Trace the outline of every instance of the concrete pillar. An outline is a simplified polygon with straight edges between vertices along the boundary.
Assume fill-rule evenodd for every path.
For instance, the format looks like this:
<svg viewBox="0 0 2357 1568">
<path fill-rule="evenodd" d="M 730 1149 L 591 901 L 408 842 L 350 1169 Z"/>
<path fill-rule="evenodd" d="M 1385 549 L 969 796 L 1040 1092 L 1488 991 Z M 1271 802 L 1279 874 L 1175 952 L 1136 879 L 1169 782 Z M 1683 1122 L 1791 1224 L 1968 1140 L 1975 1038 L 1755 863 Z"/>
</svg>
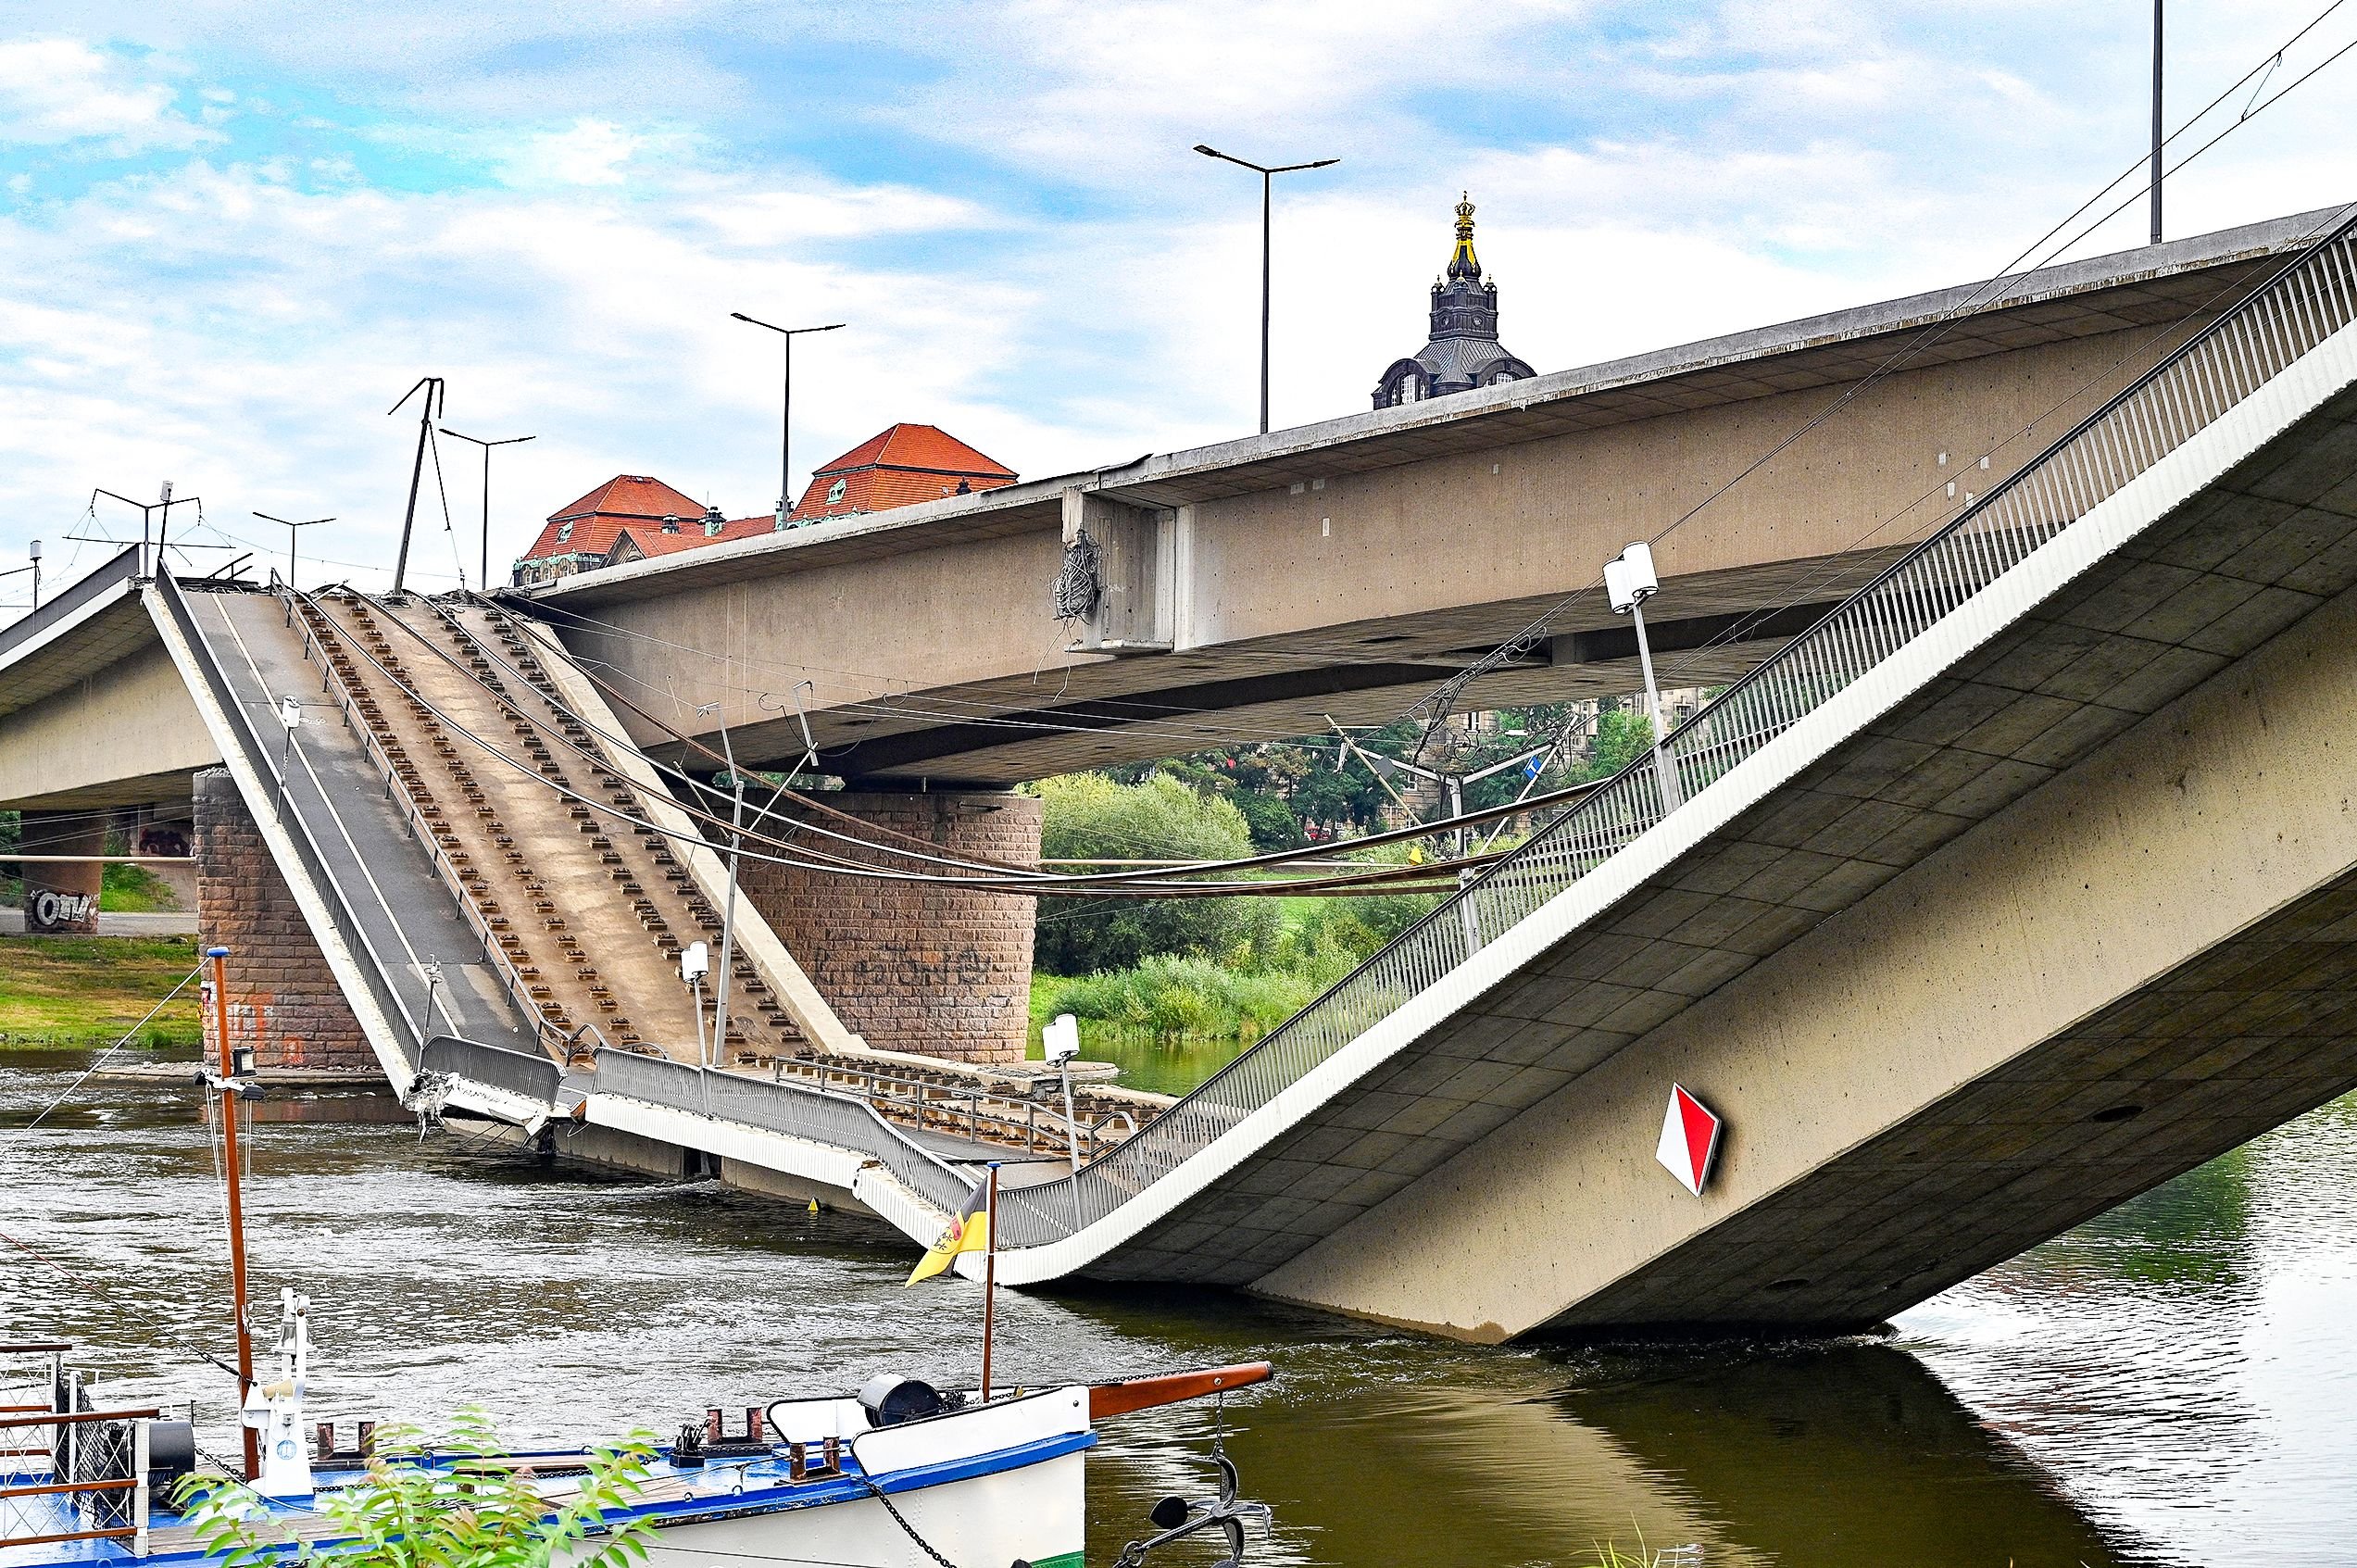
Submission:
<svg viewBox="0 0 2357 1568">
<path fill-rule="evenodd" d="M 26 864 L 22 867 L 23 900 L 27 933 L 45 935 L 90 935 L 97 930 L 103 867 L 95 859 L 77 863 Z M 21 813 L 21 850 L 28 855 L 104 855 L 111 813 L 102 809 L 28 810 Z"/>
<path fill-rule="evenodd" d="M 871 1047 L 987 1063 L 1021 1060 L 1025 1047 L 1036 905 L 1031 899 L 928 884 L 871 880 L 747 861 L 741 871 L 741 886 L 842 1019 Z M 1040 847 L 1041 803 L 1036 797 L 994 792 L 860 792 L 828 793 L 824 803 L 877 829 L 907 834 L 935 854 L 1035 865 Z M 908 867 L 913 864 L 812 835 L 801 841 L 863 863 Z M 821 822 L 838 831 L 861 832 L 821 817 Z"/>
<path fill-rule="evenodd" d="M 214 769 L 197 773 L 194 783 L 194 828 L 200 947 L 227 946 L 226 977 L 233 1041 L 254 1044 L 260 1065 L 377 1069 L 377 1060 L 227 770 Z M 210 1010 L 205 1015 L 207 1055 L 218 1051 Z"/>
</svg>

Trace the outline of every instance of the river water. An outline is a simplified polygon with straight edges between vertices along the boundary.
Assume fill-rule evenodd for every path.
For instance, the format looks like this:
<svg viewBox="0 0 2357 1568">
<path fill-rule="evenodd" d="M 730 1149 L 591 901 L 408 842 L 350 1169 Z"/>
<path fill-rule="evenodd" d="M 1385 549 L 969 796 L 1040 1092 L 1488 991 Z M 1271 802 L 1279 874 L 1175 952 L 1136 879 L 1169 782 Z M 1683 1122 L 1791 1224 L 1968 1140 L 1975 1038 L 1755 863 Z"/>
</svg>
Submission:
<svg viewBox="0 0 2357 1568">
<path fill-rule="evenodd" d="M 2357 1101 L 2351 1096 L 1905 1314 L 1886 1336 L 1828 1342 L 1465 1348 L 1210 1293 L 1002 1295 L 1001 1376 L 1034 1382 L 1101 1378 L 1267 1356 L 1282 1377 L 1230 1407 L 1227 1436 L 1249 1492 L 1275 1505 L 1276 1536 L 1252 1556 L 1270 1563 L 1485 1568 L 1594 1563 L 1598 1542 L 1699 1547 L 1703 1564 L 1803 1568 L 2352 1563 L 2357 1551 Z M 514 1439 L 571 1440 L 812 1391 L 842 1391 L 880 1369 L 970 1385 L 977 1370 L 978 1287 L 957 1281 L 903 1289 L 913 1248 L 871 1223 L 739 1196 L 710 1183 L 666 1184 L 558 1167 L 385 1120 L 262 1120 L 252 1135 L 249 1232 L 257 1295 L 292 1284 L 314 1299 L 314 1416 L 434 1419 L 467 1402 L 493 1411 Z M 22 1123 L 73 1081 L 83 1057 L 16 1053 L 0 1062 L 0 1233 L 43 1255 L 0 1247 L 0 1338 L 71 1337 L 125 1401 L 195 1400 L 208 1449 L 233 1452 L 227 1381 L 177 1345 L 226 1353 L 226 1271 L 212 1143 L 186 1090 L 90 1085 L 29 1134 Z M 1163 1490 L 1204 1491 L 1213 1411 L 1186 1406 L 1110 1423 L 1091 1470 L 1091 1562 L 1109 1561 Z M 344 1116 L 354 1104 L 287 1099 L 261 1108 L 270 1117 Z"/>
</svg>

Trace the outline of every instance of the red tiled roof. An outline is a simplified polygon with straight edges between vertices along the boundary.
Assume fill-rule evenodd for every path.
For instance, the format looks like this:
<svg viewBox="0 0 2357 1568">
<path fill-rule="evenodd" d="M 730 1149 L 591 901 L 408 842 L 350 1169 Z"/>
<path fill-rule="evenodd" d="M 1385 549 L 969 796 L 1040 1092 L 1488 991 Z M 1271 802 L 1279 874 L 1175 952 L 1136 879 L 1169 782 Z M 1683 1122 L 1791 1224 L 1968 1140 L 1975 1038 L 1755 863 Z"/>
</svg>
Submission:
<svg viewBox="0 0 2357 1568">
<path fill-rule="evenodd" d="M 652 476 L 617 475 L 568 507 L 552 513 L 524 559 L 539 559 L 565 554 L 605 554 L 610 549 L 620 527 L 634 521 L 657 525 L 668 515 L 681 519 L 683 532 L 693 525 L 700 529 L 705 506 Z"/>
<path fill-rule="evenodd" d="M 812 482 L 790 516 L 800 521 L 884 510 L 966 491 L 980 492 L 1014 483 L 1016 473 L 933 425 L 896 423 L 814 471 Z"/>
</svg>

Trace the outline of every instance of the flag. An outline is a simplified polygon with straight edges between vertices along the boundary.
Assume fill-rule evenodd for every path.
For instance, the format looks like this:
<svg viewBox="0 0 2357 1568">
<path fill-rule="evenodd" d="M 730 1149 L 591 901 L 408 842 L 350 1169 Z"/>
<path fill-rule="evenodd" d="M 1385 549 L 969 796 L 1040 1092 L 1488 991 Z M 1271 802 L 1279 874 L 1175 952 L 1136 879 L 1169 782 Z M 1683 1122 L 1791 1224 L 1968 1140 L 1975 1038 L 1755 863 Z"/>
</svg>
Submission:
<svg viewBox="0 0 2357 1568">
<path fill-rule="evenodd" d="M 960 1253 L 986 1251 L 989 1248 L 988 1177 L 974 1187 L 941 1236 L 915 1267 L 905 1285 L 911 1285 L 947 1270 L 955 1257 Z"/>
</svg>

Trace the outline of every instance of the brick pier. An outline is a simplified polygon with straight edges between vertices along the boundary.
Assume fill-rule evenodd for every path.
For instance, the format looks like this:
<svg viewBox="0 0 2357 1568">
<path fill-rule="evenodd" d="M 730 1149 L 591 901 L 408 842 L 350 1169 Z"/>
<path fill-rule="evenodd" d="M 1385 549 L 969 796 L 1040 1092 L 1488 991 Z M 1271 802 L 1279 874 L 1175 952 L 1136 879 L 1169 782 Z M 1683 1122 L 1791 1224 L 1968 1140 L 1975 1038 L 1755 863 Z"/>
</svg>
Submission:
<svg viewBox="0 0 2357 1568">
<path fill-rule="evenodd" d="M 255 1044 L 259 1066 L 376 1070 L 379 1063 L 227 770 L 214 769 L 196 773 L 194 791 L 200 946 L 225 945 L 231 1029 L 234 1040 Z M 218 1051 L 210 1008 L 204 1013 L 207 1056 Z"/>
<path fill-rule="evenodd" d="M 864 880 L 747 861 L 741 871 L 742 888 L 845 1022 L 872 1047 L 985 1063 L 1022 1060 L 1027 1037 L 1035 905 L 1032 899 L 922 884 Z M 828 793 L 825 803 L 877 828 L 915 837 L 937 854 L 1035 865 L 1040 849 L 1041 803 L 1036 797 L 997 792 L 864 793 Z M 915 862 L 880 858 L 834 840 L 797 835 L 797 841 L 865 863 L 911 867 Z"/>
</svg>

